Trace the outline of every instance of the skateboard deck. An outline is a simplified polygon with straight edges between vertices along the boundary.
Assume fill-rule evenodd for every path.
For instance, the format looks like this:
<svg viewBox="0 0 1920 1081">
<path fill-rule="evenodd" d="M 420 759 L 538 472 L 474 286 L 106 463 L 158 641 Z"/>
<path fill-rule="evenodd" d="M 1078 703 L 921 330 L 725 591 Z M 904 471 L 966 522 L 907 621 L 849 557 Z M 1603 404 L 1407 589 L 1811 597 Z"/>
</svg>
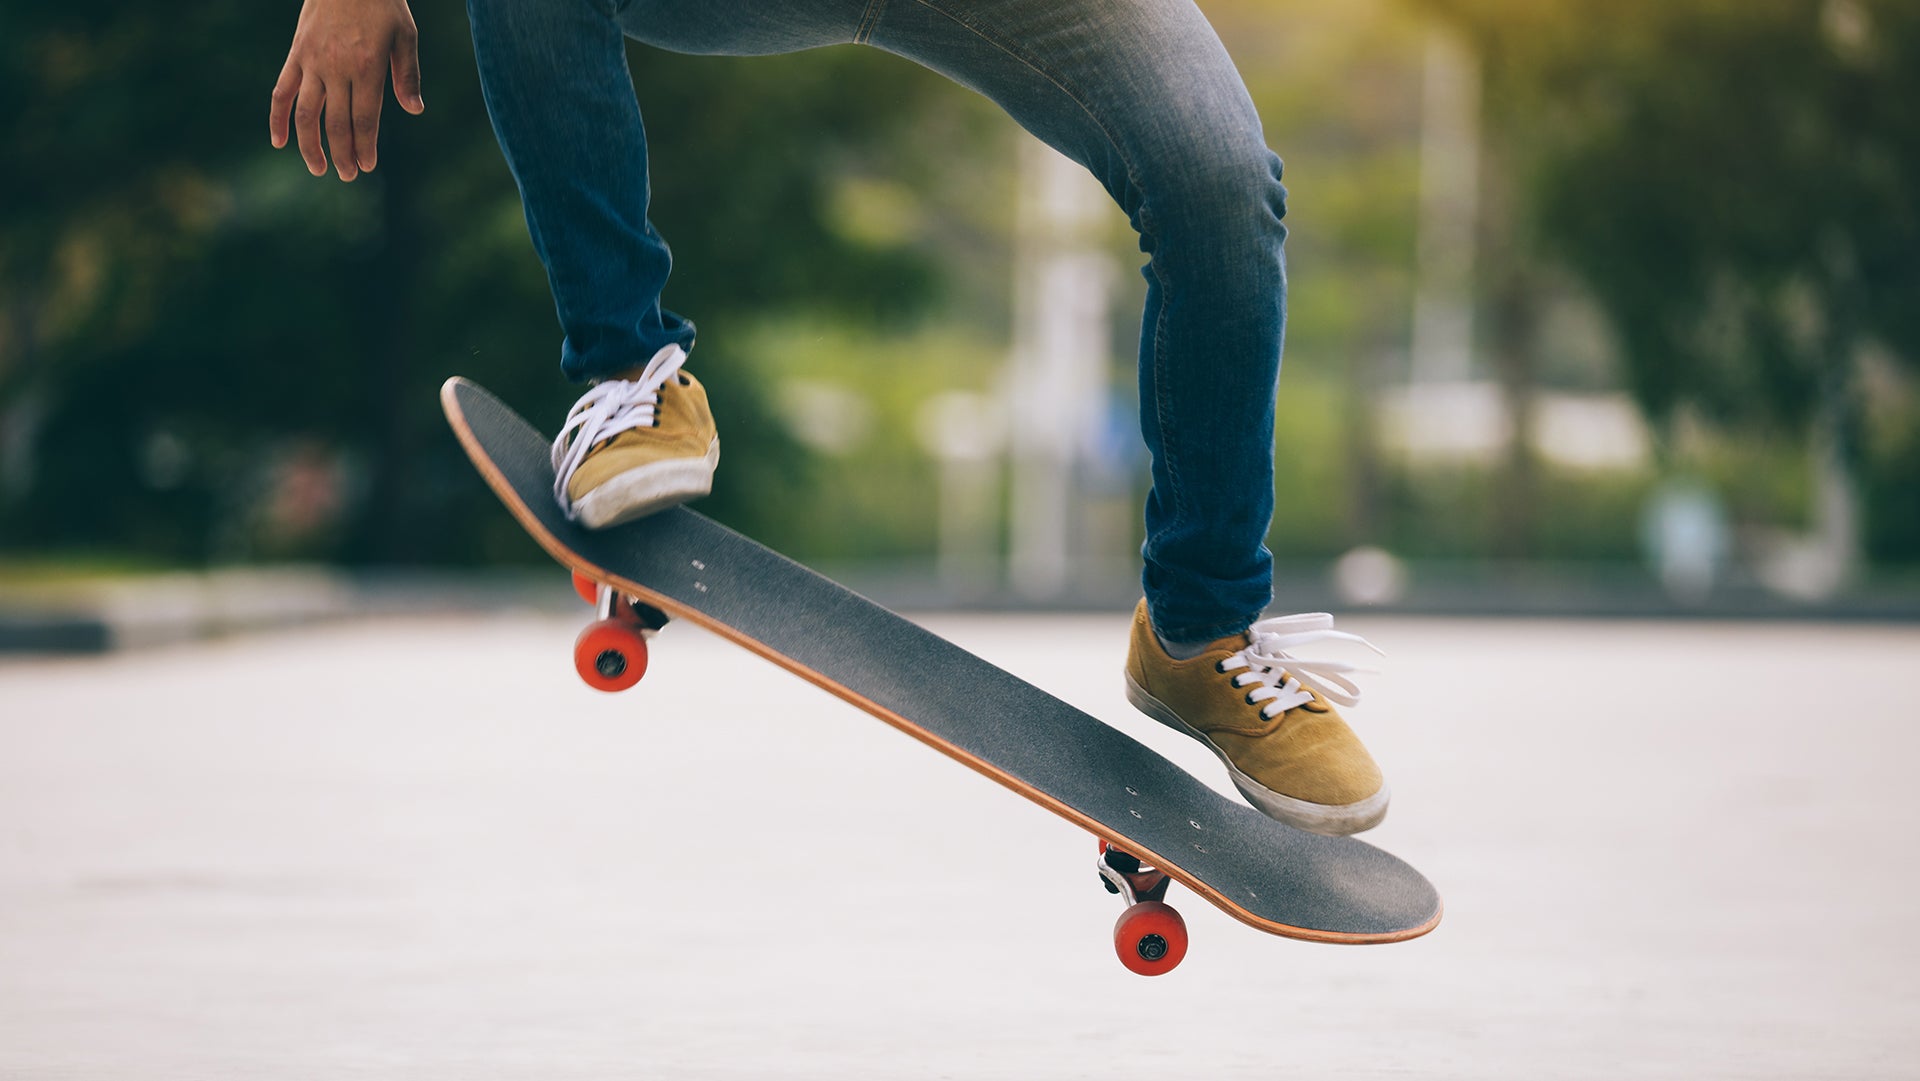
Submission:
<svg viewBox="0 0 1920 1081">
<path fill-rule="evenodd" d="M 783 667 L 1157 869 L 1242 922 L 1272 934 L 1326 943 L 1367 944 L 1408 940 L 1434 929 L 1442 914 L 1434 886 L 1405 862 L 1360 840 L 1309 834 L 1277 822 L 1221 794 L 1131 737 L 865 598 L 684 506 L 598 532 L 569 522 L 553 501 L 549 440 L 486 390 L 457 376 L 440 393 L 449 422 L 477 469 L 520 524 L 553 558 L 623 597 L 707 629 Z M 1110 891 L 1134 893 L 1103 868 Z"/>
</svg>

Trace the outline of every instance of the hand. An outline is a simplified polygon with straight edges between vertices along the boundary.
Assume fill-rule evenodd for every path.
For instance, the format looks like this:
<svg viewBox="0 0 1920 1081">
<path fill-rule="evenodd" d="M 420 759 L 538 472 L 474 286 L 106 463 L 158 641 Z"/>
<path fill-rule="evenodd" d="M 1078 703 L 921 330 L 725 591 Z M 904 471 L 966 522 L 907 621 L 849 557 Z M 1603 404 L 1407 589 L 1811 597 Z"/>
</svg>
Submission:
<svg viewBox="0 0 1920 1081">
<path fill-rule="evenodd" d="M 373 170 L 377 162 L 377 141 L 387 73 L 390 67 L 396 97 L 403 109 L 415 115 L 422 113 L 416 27 L 405 0 L 305 0 L 287 60 L 272 94 L 269 120 L 271 145 L 279 149 L 288 143 L 290 117 L 302 155 L 313 176 L 324 176 L 328 168 L 321 137 L 322 119 L 333 162 L 341 181 L 352 181 L 360 172 Z"/>
</svg>

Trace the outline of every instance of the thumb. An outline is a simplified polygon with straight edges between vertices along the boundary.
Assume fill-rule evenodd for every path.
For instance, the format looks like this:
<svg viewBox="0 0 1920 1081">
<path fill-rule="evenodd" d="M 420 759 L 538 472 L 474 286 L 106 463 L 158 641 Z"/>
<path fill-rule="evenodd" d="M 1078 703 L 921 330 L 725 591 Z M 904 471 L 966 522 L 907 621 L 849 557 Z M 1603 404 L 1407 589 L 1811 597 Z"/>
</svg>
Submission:
<svg viewBox="0 0 1920 1081">
<path fill-rule="evenodd" d="M 395 96 L 402 108 L 412 114 L 418 115 L 424 111 L 424 103 L 421 93 L 421 77 L 418 57 L 417 38 L 409 33 L 396 41 L 391 58 L 391 67 Z"/>
</svg>

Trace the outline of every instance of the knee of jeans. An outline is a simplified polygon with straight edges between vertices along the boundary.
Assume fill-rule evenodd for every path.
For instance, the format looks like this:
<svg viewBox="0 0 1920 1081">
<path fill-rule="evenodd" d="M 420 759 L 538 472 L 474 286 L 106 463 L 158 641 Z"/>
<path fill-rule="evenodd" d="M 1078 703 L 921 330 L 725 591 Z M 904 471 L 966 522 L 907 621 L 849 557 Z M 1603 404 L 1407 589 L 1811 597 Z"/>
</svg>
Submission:
<svg viewBox="0 0 1920 1081">
<path fill-rule="evenodd" d="M 1200 230 L 1214 233 L 1221 229 L 1248 230 L 1283 238 L 1287 193 L 1282 181 L 1282 160 L 1258 138 L 1241 132 L 1198 126 L 1159 153 L 1155 166 L 1142 180 L 1144 199 L 1143 230 L 1162 234 Z"/>
</svg>

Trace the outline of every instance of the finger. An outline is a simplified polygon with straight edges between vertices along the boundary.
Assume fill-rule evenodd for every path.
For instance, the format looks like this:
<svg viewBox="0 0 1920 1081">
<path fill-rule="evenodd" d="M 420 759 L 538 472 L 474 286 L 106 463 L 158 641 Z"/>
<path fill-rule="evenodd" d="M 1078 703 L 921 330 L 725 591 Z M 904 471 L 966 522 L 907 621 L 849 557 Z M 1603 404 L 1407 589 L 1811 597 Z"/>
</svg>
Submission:
<svg viewBox="0 0 1920 1081">
<path fill-rule="evenodd" d="M 342 83 L 337 87 L 329 85 L 325 113 L 327 141 L 334 169 L 342 181 L 349 182 L 358 175 L 359 169 L 354 149 L 351 108 L 352 94 L 352 83 Z"/>
<path fill-rule="evenodd" d="M 410 25 L 397 36 L 392 52 L 391 69 L 395 95 L 402 108 L 416 116 L 424 111 L 424 104 L 421 94 L 421 78 L 418 55 L 417 31 Z"/>
<path fill-rule="evenodd" d="M 269 122 L 271 144 L 277 149 L 285 146 L 288 139 L 289 120 L 301 84 L 301 72 L 290 56 L 284 67 L 271 94 Z"/>
<path fill-rule="evenodd" d="M 303 77 L 293 114 L 294 125 L 301 154 L 310 173 L 315 176 L 325 176 L 326 160 L 322 148 L 320 121 L 325 102 L 324 88 L 317 77 L 308 71 Z"/>
<path fill-rule="evenodd" d="M 384 73 L 376 70 L 355 81 L 352 98 L 352 116 L 354 145 L 356 152 L 356 160 L 361 171 L 372 172 L 377 163 L 377 145 L 384 90 Z"/>
</svg>

